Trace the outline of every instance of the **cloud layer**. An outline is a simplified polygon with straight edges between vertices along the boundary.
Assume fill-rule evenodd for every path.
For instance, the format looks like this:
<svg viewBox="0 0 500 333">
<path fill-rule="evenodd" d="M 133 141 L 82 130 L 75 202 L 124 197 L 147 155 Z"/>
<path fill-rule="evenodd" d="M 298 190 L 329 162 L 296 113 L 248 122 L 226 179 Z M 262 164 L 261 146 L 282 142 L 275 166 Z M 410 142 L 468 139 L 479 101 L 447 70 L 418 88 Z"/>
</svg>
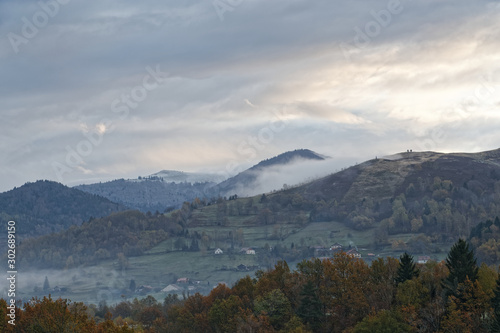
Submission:
<svg viewBox="0 0 500 333">
<path fill-rule="evenodd" d="M 500 2 L 380 0 L 339 2 L 323 0 L 251 1 L 104 1 L 93 3 L 77 0 L 7 1 L 0 2 L 0 153 L 0 192 L 36 179 L 54 179 L 70 185 L 86 182 L 150 174 L 163 169 L 235 173 L 235 164 L 246 166 L 288 150 L 308 148 L 338 160 L 340 165 L 406 150 L 475 151 L 499 148 L 500 102 Z"/>
</svg>

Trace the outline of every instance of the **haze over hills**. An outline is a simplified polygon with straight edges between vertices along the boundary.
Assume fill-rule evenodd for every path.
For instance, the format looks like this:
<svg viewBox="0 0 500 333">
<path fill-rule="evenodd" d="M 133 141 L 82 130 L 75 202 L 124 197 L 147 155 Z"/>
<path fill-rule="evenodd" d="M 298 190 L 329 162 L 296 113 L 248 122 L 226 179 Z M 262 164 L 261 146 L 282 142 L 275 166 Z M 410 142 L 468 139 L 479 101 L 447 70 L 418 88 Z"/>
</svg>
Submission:
<svg viewBox="0 0 500 333">
<path fill-rule="evenodd" d="M 192 173 L 169 170 L 164 170 L 149 176 L 131 180 L 121 179 L 103 183 L 76 186 L 76 188 L 86 192 L 103 196 L 113 201 L 144 212 L 161 212 L 176 208 L 180 208 L 183 202 L 192 201 L 196 198 L 207 199 L 235 195 L 248 196 L 280 189 L 286 181 L 293 185 L 315 175 L 313 164 L 306 166 L 312 171 L 303 173 L 307 162 L 324 161 L 324 157 L 312 151 L 305 149 L 301 149 L 284 153 L 272 158 L 265 160 L 233 177 L 226 180 L 224 176 L 220 174 Z M 287 167 L 291 167 L 301 165 L 302 169 L 294 171 L 290 169 L 286 172 L 281 172 Z M 273 174 L 273 182 L 266 179 L 269 174 Z"/>
<path fill-rule="evenodd" d="M 299 149 L 292 151 L 286 152 L 272 158 L 264 160 L 237 175 L 222 182 L 216 186 L 216 190 L 223 196 L 234 194 L 241 196 L 251 196 L 280 189 L 285 184 L 287 179 L 293 185 L 297 184 L 305 180 L 303 176 L 289 169 L 285 172 L 288 167 L 299 164 L 306 164 L 312 171 L 316 165 L 309 163 L 316 161 L 324 161 L 326 157 L 307 149 Z M 272 182 L 267 176 L 268 174 L 272 174 Z M 313 171 L 308 175 L 313 176 Z"/>
<path fill-rule="evenodd" d="M 37 236 L 59 231 L 67 228 L 72 225 L 78 225 L 92 217 L 101 217 L 106 216 L 114 212 L 123 211 L 126 207 L 99 196 L 90 194 L 52 181 L 38 181 L 33 183 L 27 183 L 22 186 L 0 194 L 0 222 L 6 222 L 10 220 L 17 220 L 17 237 L 24 238 L 31 236 Z"/>
</svg>

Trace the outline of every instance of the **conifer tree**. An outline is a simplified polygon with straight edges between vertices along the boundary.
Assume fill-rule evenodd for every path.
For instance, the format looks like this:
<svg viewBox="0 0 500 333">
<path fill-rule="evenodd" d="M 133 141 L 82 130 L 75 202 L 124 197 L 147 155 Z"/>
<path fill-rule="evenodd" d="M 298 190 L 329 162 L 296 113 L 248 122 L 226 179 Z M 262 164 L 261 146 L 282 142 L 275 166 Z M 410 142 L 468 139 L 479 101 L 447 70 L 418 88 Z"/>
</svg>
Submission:
<svg viewBox="0 0 500 333">
<path fill-rule="evenodd" d="M 413 256 L 412 256 L 405 252 L 400 258 L 400 262 L 395 280 L 397 284 L 402 283 L 415 277 L 418 277 L 419 273 L 419 271 L 416 267 L 416 265 L 413 260 Z"/>
<path fill-rule="evenodd" d="M 50 289 L 50 285 L 48 279 L 48 278 L 46 275 L 43 287 L 43 291 L 45 291 L 45 292 L 49 290 Z"/>
<path fill-rule="evenodd" d="M 319 327 L 321 323 L 321 319 L 323 315 L 322 310 L 322 304 L 317 294 L 317 290 L 313 285 L 312 281 L 308 281 L 304 286 L 300 294 L 302 298 L 299 306 L 297 310 L 297 315 L 303 319 L 304 323 L 309 324 L 312 329 L 315 330 Z"/>
<path fill-rule="evenodd" d="M 492 299 L 491 300 L 491 305 L 493 309 L 491 332 L 496 333 L 500 333 L 500 274 L 496 281 L 496 287 L 494 291 L 494 295 Z"/>
<path fill-rule="evenodd" d="M 478 268 L 476 259 L 473 251 L 465 240 L 459 238 L 459 241 L 452 246 L 446 260 L 446 265 L 449 270 L 449 276 L 444 280 L 443 285 L 447 294 L 448 295 L 455 294 L 458 284 L 464 283 L 467 277 L 468 277 L 471 282 L 475 282 L 478 277 Z"/>
</svg>

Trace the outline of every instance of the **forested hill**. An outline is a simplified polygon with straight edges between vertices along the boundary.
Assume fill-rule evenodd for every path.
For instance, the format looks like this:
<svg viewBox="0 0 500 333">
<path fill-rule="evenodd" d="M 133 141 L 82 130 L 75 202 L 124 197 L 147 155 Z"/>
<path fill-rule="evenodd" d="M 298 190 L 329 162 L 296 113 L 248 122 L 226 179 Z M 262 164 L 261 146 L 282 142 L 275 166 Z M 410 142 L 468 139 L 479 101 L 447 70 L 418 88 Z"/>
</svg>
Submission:
<svg viewBox="0 0 500 333">
<path fill-rule="evenodd" d="M 21 238 L 29 236 L 37 236 L 62 230 L 74 225 L 78 225 L 92 217 L 99 217 L 106 216 L 114 212 L 125 210 L 126 207 L 99 196 L 86 193 L 76 189 L 70 188 L 59 183 L 50 181 L 39 181 L 32 183 L 27 183 L 20 187 L 0 194 L 0 223 L 12 220 L 16 221 L 17 236 Z"/>
<path fill-rule="evenodd" d="M 378 227 L 381 231 L 391 233 L 424 232 L 430 235 L 438 234 L 447 237 L 468 236 L 471 227 L 482 221 L 493 219 L 500 214 L 500 149 L 479 153 L 453 153 L 415 152 L 403 153 L 385 158 L 374 159 L 289 191 L 280 195 L 297 195 L 302 200 L 315 203 L 310 215 L 311 221 L 326 221 L 333 220 L 342 221 L 356 229 L 364 229 L 370 227 Z"/>
<path fill-rule="evenodd" d="M 119 264 L 125 268 L 128 256 L 137 256 L 169 237 L 183 233 L 182 220 L 181 214 L 172 214 L 172 216 L 144 214 L 138 211 L 124 211 L 102 218 L 90 220 L 79 226 L 74 226 L 64 231 L 26 240 L 19 247 L 20 256 L 17 261 L 25 267 L 48 268 L 70 268 L 94 264 L 101 260 L 112 259 L 118 259 Z"/>
</svg>

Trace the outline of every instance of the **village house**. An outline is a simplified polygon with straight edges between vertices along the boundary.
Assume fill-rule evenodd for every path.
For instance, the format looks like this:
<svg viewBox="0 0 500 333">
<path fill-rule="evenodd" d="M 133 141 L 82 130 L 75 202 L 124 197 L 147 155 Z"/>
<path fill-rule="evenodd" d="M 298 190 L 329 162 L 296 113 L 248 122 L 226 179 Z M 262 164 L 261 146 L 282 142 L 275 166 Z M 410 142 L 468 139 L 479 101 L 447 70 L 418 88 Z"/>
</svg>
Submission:
<svg viewBox="0 0 500 333">
<path fill-rule="evenodd" d="M 361 253 L 359 253 L 356 249 L 352 249 L 345 253 L 348 255 L 355 258 L 361 258 Z"/>
<path fill-rule="evenodd" d="M 419 256 L 417 262 L 419 264 L 425 264 L 430 260 L 432 259 L 428 256 Z"/>
<path fill-rule="evenodd" d="M 214 253 L 216 255 L 218 255 L 223 254 L 223 250 L 219 248 L 217 248 Z"/>
<path fill-rule="evenodd" d="M 182 278 L 178 278 L 177 281 L 178 285 L 179 283 L 183 283 L 185 284 L 189 283 L 189 278 L 184 277 Z"/>
<path fill-rule="evenodd" d="M 342 250 L 342 246 L 343 247 L 341 244 L 337 243 L 333 244 L 330 248 L 331 251 L 337 251 Z"/>
<path fill-rule="evenodd" d="M 240 253 L 244 253 L 248 255 L 255 255 L 256 253 L 256 251 L 254 249 L 245 247 L 243 248 L 241 248 Z"/>
</svg>

